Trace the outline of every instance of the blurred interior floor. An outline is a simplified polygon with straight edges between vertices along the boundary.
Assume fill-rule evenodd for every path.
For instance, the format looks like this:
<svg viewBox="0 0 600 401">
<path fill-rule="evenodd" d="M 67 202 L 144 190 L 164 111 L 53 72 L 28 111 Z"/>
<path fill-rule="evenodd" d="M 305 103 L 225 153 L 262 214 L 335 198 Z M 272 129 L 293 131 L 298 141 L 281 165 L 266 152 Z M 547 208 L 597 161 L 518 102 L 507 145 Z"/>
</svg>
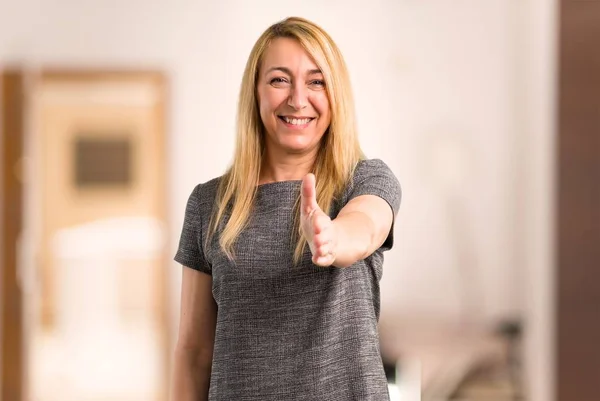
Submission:
<svg viewBox="0 0 600 401">
<path fill-rule="evenodd" d="M 101 324 L 96 327 L 89 327 L 77 331 L 77 336 L 67 336 L 39 333 L 33 337 L 30 352 L 30 401 L 37 401 L 159 401 L 160 387 L 163 383 L 160 366 L 159 344 L 155 328 L 147 322 L 134 322 L 112 329 Z"/>
<path fill-rule="evenodd" d="M 449 401 L 525 401 L 522 385 L 522 371 L 517 353 L 517 358 L 500 359 L 484 361 L 474 366 L 470 370 L 459 384 Z M 513 352 L 520 352 L 518 342 L 515 342 Z"/>
</svg>

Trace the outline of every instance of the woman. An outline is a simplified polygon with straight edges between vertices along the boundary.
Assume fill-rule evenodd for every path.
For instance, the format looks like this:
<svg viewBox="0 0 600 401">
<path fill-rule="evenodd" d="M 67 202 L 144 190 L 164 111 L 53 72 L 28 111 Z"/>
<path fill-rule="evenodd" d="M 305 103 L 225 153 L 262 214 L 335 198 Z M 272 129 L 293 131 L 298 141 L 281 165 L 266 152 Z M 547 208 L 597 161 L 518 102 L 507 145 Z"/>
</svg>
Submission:
<svg viewBox="0 0 600 401">
<path fill-rule="evenodd" d="M 289 18 L 268 28 L 253 47 L 243 77 L 239 102 L 236 149 L 233 164 L 224 175 L 197 186 L 189 198 L 179 247 L 175 260 L 183 265 L 181 317 L 175 362 L 174 401 L 291 400 L 388 400 L 388 390 L 379 349 L 377 322 L 379 315 L 379 282 L 382 272 L 383 252 L 392 247 L 393 221 L 400 204 L 400 185 L 388 167 L 381 160 L 365 160 L 358 144 L 349 78 L 341 53 L 333 41 L 319 26 L 300 18 Z"/>
</svg>

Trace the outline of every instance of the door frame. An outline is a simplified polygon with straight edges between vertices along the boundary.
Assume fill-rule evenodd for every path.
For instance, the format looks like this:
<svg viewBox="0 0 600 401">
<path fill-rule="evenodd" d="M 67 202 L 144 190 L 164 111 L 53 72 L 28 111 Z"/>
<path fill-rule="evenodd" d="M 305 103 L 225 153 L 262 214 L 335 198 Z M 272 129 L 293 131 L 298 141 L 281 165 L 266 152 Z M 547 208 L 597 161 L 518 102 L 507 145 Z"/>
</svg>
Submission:
<svg viewBox="0 0 600 401">
<path fill-rule="evenodd" d="M 596 342 L 600 336 L 600 322 L 597 309 L 600 298 L 600 214 L 597 209 L 600 192 L 600 82 L 598 78 L 598 63 L 597 50 L 600 45 L 600 2 L 561 0 L 558 5 L 560 13 L 559 38 L 558 115 L 557 180 L 558 192 L 555 218 L 557 222 L 556 249 L 557 262 L 555 275 L 557 296 L 555 313 L 556 321 L 556 375 L 555 390 L 558 401 L 576 400 L 581 401 L 597 400 L 600 393 L 600 384 L 597 379 L 600 371 L 600 353 Z"/>
<path fill-rule="evenodd" d="M 155 112 L 159 127 L 159 140 L 163 149 L 167 149 L 167 105 L 169 94 L 167 77 L 165 73 L 155 70 L 123 69 L 39 68 L 34 71 L 19 67 L 0 69 L 0 195 L 0 270 L 0 375 L 0 400 L 24 401 L 27 390 L 26 364 L 27 356 L 27 335 L 25 331 L 23 291 L 19 278 L 18 243 L 23 227 L 25 209 L 24 188 L 21 179 L 25 173 L 21 162 L 25 155 L 25 143 L 30 135 L 26 130 L 27 125 L 25 120 L 34 106 L 28 89 L 35 88 L 35 84 L 60 80 L 97 83 L 107 80 L 113 82 L 121 80 L 129 82 L 138 80 L 155 84 L 159 91 Z M 167 266 L 171 265 L 167 253 L 169 246 L 168 240 L 162 258 L 164 268 L 159 269 L 158 317 L 160 329 L 161 356 L 164 381 L 160 390 L 160 400 L 168 400 L 171 365 L 170 349 L 172 333 L 169 303 L 169 278 Z M 156 178 L 167 194 L 167 151 L 160 153 L 158 162 L 165 166 Z M 165 194 L 159 201 L 159 218 L 168 226 L 168 198 Z"/>
<path fill-rule="evenodd" d="M 20 162 L 23 153 L 25 100 L 24 91 L 24 73 L 18 69 L 7 69 L 0 72 L 0 84 L 1 88 L 0 103 L 0 192 L 2 196 L 0 200 L 0 308 L 2 313 L 0 323 L 0 400 L 23 401 L 25 374 L 24 364 L 23 295 L 19 280 L 18 255 L 18 243 L 22 228 L 23 192 L 21 179 L 22 167 Z"/>
</svg>

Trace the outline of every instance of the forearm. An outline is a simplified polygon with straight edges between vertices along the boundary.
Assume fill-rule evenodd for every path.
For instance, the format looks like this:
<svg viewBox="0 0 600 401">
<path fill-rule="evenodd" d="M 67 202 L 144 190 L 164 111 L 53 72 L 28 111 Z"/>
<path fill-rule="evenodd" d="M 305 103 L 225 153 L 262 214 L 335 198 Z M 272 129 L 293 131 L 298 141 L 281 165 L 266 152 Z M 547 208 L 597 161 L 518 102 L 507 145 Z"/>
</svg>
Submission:
<svg viewBox="0 0 600 401">
<path fill-rule="evenodd" d="M 332 266 L 339 267 L 348 267 L 356 262 L 365 258 L 375 251 L 376 247 L 376 228 L 374 223 L 368 215 L 359 211 L 353 211 L 338 217 L 332 221 L 337 234 L 337 243 L 335 249 L 335 260 Z"/>
<path fill-rule="evenodd" d="M 172 380 L 173 384 L 171 401 L 207 401 L 209 389 L 211 372 L 211 355 L 203 355 L 197 351 L 178 347 L 175 352 L 174 363 L 174 372 Z"/>
</svg>

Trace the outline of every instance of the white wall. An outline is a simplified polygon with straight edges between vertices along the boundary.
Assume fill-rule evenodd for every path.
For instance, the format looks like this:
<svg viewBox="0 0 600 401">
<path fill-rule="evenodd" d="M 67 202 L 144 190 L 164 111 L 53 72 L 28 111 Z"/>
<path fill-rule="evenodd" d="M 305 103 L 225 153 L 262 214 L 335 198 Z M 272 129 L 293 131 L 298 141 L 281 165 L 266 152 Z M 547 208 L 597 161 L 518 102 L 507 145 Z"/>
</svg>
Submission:
<svg viewBox="0 0 600 401">
<path fill-rule="evenodd" d="M 30 0 L 3 7 L 0 39 L 0 60 L 21 60 L 34 65 L 146 66 L 166 69 L 172 76 L 171 149 L 172 236 L 179 232 L 185 200 L 194 184 L 222 173 L 232 153 L 236 97 L 245 60 L 255 39 L 268 24 L 288 15 L 305 15 L 327 28 L 345 53 L 352 75 L 363 144 L 368 155 L 386 160 L 402 180 L 405 195 L 398 226 L 396 251 L 389 254 L 383 289 L 387 309 L 455 316 L 458 309 L 457 293 L 464 292 L 457 282 L 459 274 L 485 289 L 474 302 L 487 317 L 519 311 L 521 293 L 512 250 L 515 173 L 511 158 L 516 134 L 512 102 L 515 97 L 513 54 L 516 45 L 510 38 L 510 8 L 505 1 L 419 2 L 371 1 L 368 6 L 360 2 L 306 2 L 299 7 L 279 1 L 252 3 L 243 1 L 178 3 L 152 2 L 34 2 Z M 475 247 L 473 273 L 459 273 L 452 241 L 455 237 L 429 167 L 431 158 L 445 149 L 469 160 L 466 173 L 457 181 L 459 200 L 465 202 L 467 220 L 459 222 L 460 236 Z"/>
<path fill-rule="evenodd" d="M 531 0 L 522 6 L 524 11 L 523 50 L 522 130 L 525 139 L 523 143 L 528 167 L 523 169 L 524 177 L 522 190 L 525 195 L 522 200 L 524 229 L 521 235 L 524 261 L 526 267 L 523 279 L 526 288 L 524 306 L 527 323 L 525 334 L 525 380 L 531 401 L 552 401 L 556 399 L 556 345 L 556 293 L 555 272 L 556 194 L 557 179 L 556 175 L 557 109 L 558 80 L 557 49 L 559 26 L 558 0 Z"/>
<path fill-rule="evenodd" d="M 243 0 L 162 2 L 142 0 L 89 2 L 66 0 L 49 2 L 0 0 L 0 62 L 22 61 L 30 65 L 141 67 L 165 69 L 173 80 L 170 116 L 170 187 L 173 247 L 178 239 L 186 200 L 194 185 L 222 173 L 232 154 L 236 99 L 245 60 L 255 39 L 270 24 L 288 15 L 306 16 L 325 27 L 341 47 L 351 71 L 363 147 L 369 156 L 383 158 L 399 176 L 405 193 L 397 226 L 395 250 L 388 254 L 383 282 L 383 318 L 406 314 L 454 318 L 460 315 L 460 294 L 467 294 L 470 311 L 486 319 L 523 312 L 525 305 L 524 272 L 529 250 L 524 247 L 526 232 L 519 226 L 524 213 L 538 206 L 524 199 L 527 151 L 531 149 L 525 128 L 528 122 L 519 100 L 527 93 L 522 81 L 531 75 L 531 64 L 541 68 L 548 59 L 529 59 L 522 35 L 538 35 L 548 31 L 527 31 L 530 22 L 541 24 L 550 0 L 529 1 L 528 12 L 506 0 L 414 1 L 380 0 L 367 1 L 315 0 L 301 2 L 266 0 L 248 2 Z M 180 270 L 173 266 L 173 311 L 177 311 Z M 455 209 L 448 209 L 447 199 L 457 203 Z"/>
</svg>

